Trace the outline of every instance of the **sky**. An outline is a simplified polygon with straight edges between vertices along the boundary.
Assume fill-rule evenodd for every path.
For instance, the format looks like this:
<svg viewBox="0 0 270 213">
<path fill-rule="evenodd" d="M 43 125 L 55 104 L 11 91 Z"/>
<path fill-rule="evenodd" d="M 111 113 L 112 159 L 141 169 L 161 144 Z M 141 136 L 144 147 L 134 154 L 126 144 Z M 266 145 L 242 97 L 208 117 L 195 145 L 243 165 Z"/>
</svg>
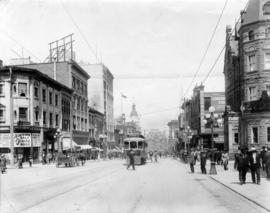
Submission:
<svg viewBox="0 0 270 213">
<path fill-rule="evenodd" d="M 201 61 L 218 20 L 226 0 L 92 0 L 0 0 L 0 57 L 7 66 L 12 59 L 22 56 L 26 57 L 30 56 L 33 61 L 38 62 L 44 61 L 49 54 L 49 43 L 74 32 L 76 60 L 91 63 L 104 63 L 114 75 L 114 116 L 118 117 L 121 113 L 121 93 L 128 97 L 123 100 L 123 111 L 128 117 L 131 111 L 132 104 L 135 103 L 140 117 L 141 125 L 143 130 L 158 128 L 162 130 L 168 130 L 167 123 L 171 120 L 177 119 L 183 98 L 190 98 L 195 85 L 204 82 L 205 91 L 224 91 L 223 61 L 225 56 L 223 54 L 205 82 L 204 79 L 212 66 L 225 43 L 225 33 L 227 24 L 233 26 L 247 3 L 247 0 L 228 0 L 223 14 L 210 47 L 196 78 L 192 81 Z"/>
</svg>

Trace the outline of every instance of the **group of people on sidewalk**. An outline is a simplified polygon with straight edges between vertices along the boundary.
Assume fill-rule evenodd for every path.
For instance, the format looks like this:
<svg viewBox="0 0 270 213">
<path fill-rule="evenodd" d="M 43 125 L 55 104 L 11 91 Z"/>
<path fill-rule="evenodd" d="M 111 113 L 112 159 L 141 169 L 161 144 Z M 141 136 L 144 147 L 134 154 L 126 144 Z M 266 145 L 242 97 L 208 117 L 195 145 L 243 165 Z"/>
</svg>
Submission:
<svg viewBox="0 0 270 213">
<path fill-rule="evenodd" d="M 190 165 L 191 172 L 194 173 L 194 166 L 196 165 L 196 161 L 200 161 L 200 166 L 202 174 L 207 174 L 206 167 L 206 163 L 208 158 L 212 158 L 211 153 L 211 152 L 204 150 L 199 151 L 194 149 L 191 149 L 191 151 L 188 157 L 188 161 Z M 227 152 L 223 152 L 221 156 L 221 161 L 217 163 L 220 164 L 224 166 L 224 170 L 228 170 L 228 168 L 229 156 Z M 217 159 L 214 155 L 214 159 L 216 160 Z"/>
<path fill-rule="evenodd" d="M 266 172 L 267 179 L 270 179 L 270 150 L 263 146 L 261 151 L 257 150 L 254 146 L 249 149 L 239 149 L 237 154 L 236 152 L 235 157 L 234 169 L 238 170 L 239 175 L 239 180 L 241 185 L 246 183 L 246 175 L 249 170 L 251 174 L 252 182 L 256 184 L 260 184 L 261 176 L 261 169 Z M 200 166 L 202 174 L 206 174 L 206 162 L 208 158 L 216 161 L 217 157 L 210 156 L 214 153 L 207 151 L 203 150 L 199 151 L 192 149 L 188 157 L 188 161 L 190 166 L 191 172 L 194 173 L 194 166 L 196 165 L 196 161 L 200 161 Z M 216 163 L 224 166 L 224 170 L 228 170 L 229 155 L 226 151 L 221 154 L 221 161 Z"/>
<path fill-rule="evenodd" d="M 237 154 L 235 156 L 235 161 L 234 168 L 238 170 L 239 174 L 239 180 L 241 185 L 246 183 L 246 175 L 249 170 L 250 170 L 251 174 L 252 182 L 256 184 L 260 184 L 261 176 L 261 168 L 262 168 L 264 172 L 265 170 L 267 175 L 267 179 L 270 179 L 270 154 L 269 150 L 265 147 L 262 147 L 262 150 L 259 152 L 255 147 L 251 147 L 250 150 L 244 149 L 239 150 Z"/>
</svg>

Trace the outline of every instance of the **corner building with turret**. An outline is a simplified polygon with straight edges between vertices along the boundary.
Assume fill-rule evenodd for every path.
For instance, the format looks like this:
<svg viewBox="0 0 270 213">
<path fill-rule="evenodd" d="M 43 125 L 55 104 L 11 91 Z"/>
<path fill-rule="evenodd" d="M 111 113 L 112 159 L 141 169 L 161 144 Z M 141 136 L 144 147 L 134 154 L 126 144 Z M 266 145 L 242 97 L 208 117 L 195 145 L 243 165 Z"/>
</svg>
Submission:
<svg viewBox="0 0 270 213">
<path fill-rule="evenodd" d="M 252 146 L 259 148 L 263 146 L 270 146 L 270 59 L 270 0 L 250 0 L 245 11 L 241 11 L 241 22 L 236 25 L 233 33 L 231 27 L 228 26 L 226 30 L 226 44 L 224 70 L 225 80 L 226 111 L 224 116 L 225 124 L 225 143 L 228 143 L 230 148 L 234 149 L 239 146 L 245 148 Z"/>
</svg>

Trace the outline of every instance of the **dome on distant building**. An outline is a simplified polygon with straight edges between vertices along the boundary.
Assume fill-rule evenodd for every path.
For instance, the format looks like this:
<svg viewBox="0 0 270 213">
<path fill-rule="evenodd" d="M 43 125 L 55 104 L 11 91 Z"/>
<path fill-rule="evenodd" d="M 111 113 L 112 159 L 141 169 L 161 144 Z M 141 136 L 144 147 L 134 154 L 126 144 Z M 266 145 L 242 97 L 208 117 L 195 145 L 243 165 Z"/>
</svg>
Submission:
<svg viewBox="0 0 270 213">
<path fill-rule="evenodd" d="M 139 122 L 139 118 L 138 114 L 136 110 L 136 106 L 134 103 L 132 106 L 132 110 L 130 114 L 130 120 L 135 122 Z"/>
</svg>

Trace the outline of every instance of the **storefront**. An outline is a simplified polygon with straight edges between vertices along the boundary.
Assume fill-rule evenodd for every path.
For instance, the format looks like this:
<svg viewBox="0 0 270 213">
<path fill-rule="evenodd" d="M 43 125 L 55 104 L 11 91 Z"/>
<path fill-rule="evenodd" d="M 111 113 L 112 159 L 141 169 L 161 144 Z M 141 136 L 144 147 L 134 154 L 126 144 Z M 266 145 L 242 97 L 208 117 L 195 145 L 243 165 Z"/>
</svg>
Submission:
<svg viewBox="0 0 270 213">
<path fill-rule="evenodd" d="M 28 161 L 31 155 L 35 161 L 36 160 L 37 160 L 39 155 L 39 151 L 41 143 L 40 142 L 40 133 L 14 133 L 14 139 L 13 137 L 14 145 L 14 154 L 15 162 L 17 162 L 17 158 L 18 154 L 22 154 L 23 155 L 23 159 L 24 161 Z M 11 134 L 9 133 L 1 133 L 0 136 L 0 149 L 1 153 L 10 153 L 10 148 Z"/>
</svg>

